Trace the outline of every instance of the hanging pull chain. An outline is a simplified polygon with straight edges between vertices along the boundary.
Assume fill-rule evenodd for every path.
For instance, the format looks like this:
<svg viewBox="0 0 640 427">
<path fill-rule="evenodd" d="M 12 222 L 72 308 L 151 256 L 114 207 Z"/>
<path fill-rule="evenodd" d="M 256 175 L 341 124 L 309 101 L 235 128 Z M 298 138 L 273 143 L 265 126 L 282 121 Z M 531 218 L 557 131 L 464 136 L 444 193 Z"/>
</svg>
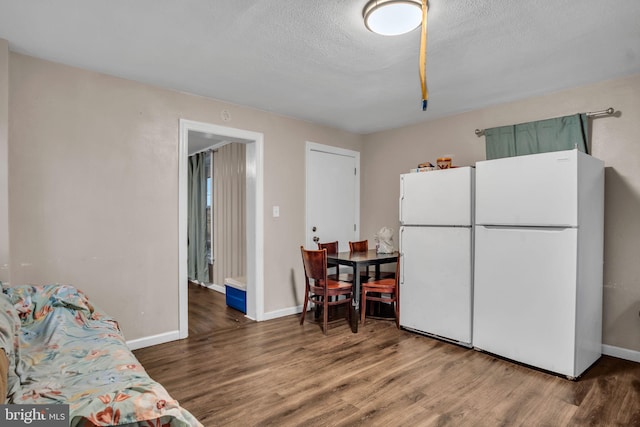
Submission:
<svg viewBox="0 0 640 427">
<path fill-rule="evenodd" d="M 425 111 L 427 110 L 428 100 L 428 92 L 426 82 L 426 58 L 427 36 L 427 0 L 422 0 L 422 25 L 421 36 L 420 55 L 419 62 L 420 60 L 419 68 L 422 92 L 422 110 Z"/>
</svg>

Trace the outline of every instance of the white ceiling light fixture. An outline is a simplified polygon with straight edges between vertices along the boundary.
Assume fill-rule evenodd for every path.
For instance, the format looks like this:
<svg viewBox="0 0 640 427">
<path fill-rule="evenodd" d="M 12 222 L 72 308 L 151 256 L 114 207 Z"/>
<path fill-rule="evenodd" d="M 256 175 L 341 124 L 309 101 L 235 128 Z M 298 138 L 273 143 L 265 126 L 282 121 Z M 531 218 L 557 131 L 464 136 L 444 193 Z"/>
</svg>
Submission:
<svg viewBox="0 0 640 427">
<path fill-rule="evenodd" d="M 363 10 L 363 14 L 365 25 L 369 30 L 375 33 L 388 36 L 401 35 L 416 29 L 422 23 L 422 2 L 419 0 L 372 0 L 368 2 Z"/>
<path fill-rule="evenodd" d="M 422 93 L 422 110 L 426 112 L 428 104 L 428 91 L 426 81 L 427 16 L 428 8 L 428 0 L 370 0 L 363 9 L 363 14 L 365 25 L 370 31 L 383 35 L 399 35 L 407 33 L 421 26 L 419 70 Z"/>
</svg>

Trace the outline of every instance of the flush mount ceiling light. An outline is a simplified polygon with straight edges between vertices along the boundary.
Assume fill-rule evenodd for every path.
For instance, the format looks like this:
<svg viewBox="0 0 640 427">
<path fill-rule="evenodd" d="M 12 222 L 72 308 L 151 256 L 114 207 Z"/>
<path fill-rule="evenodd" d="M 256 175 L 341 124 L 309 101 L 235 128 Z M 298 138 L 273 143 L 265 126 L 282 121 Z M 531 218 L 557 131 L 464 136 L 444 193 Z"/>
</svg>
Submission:
<svg viewBox="0 0 640 427">
<path fill-rule="evenodd" d="M 426 81 L 426 58 L 427 36 L 427 22 L 428 0 L 370 0 L 363 10 L 363 14 L 365 25 L 370 31 L 383 35 L 398 35 L 408 33 L 421 25 L 419 69 L 422 93 L 422 110 L 426 112 L 428 103 L 428 91 Z"/>
<path fill-rule="evenodd" d="M 422 2 L 419 0 L 372 0 L 368 2 L 363 11 L 363 15 L 366 27 L 371 31 L 378 34 L 390 36 L 404 34 L 417 28 L 422 23 Z"/>
</svg>

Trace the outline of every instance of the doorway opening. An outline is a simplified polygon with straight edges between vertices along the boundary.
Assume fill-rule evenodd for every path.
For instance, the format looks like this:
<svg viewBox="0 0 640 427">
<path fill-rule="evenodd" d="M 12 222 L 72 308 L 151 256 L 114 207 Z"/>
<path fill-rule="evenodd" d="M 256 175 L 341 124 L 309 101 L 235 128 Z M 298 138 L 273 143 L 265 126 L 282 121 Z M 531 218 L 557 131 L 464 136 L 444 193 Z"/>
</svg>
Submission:
<svg viewBox="0 0 640 427">
<path fill-rule="evenodd" d="M 189 166 L 188 273 L 189 282 L 225 293 L 225 285 L 232 284 L 244 286 L 246 278 L 246 150 L 247 143 L 219 141 L 209 134 L 190 131 L 188 144 Z"/>
<path fill-rule="evenodd" d="M 179 216 L 179 337 L 185 339 L 188 335 L 188 270 L 187 266 L 188 218 L 188 188 L 187 181 L 189 148 L 190 144 L 208 144 L 206 148 L 215 149 L 230 143 L 240 143 L 246 146 L 245 170 L 246 171 L 246 287 L 247 317 L 259 321 L 264 319 L 264 267 L 263 242 L 264 238 L 263 217 L 263 134 L 239 129 L 181 119 L 180 124 L 179 151 Z"/>
</svg>

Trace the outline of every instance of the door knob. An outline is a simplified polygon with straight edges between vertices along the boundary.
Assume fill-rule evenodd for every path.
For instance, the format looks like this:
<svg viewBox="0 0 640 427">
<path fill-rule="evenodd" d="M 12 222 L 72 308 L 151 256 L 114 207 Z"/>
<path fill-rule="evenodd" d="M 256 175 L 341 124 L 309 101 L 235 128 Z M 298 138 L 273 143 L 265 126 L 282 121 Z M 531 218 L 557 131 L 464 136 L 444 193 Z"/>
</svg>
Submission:
<svg viewBox="0 0 640 427">
<path fill-rule="evenodd" d="M 318 240 L 320 240 L 318 236 L 314 236 L 313 239 L 313 241 L 316 243 L 320 241 Z"/>
</svg>

